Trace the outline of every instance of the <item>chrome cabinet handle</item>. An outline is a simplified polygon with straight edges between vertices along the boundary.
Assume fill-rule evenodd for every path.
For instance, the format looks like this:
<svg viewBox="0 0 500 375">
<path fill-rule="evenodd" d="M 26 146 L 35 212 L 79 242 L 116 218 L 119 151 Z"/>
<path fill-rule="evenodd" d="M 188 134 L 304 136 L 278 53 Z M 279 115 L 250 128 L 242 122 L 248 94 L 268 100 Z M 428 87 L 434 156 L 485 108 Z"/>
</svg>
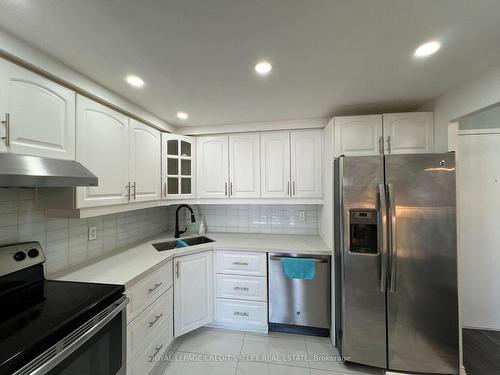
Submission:
<svg viewBox="0 0 500 375">
<path fill-rule="evenodd" d="M 391 142 L 391 138 L 390 134 L 387 138 L 388 153 L 390 154 L 391 152 L 392 147 Z"/>
<path fill-rule="evenodd" d="M 5 126 L 5 136 L 2 137 L 2 138 L 5 142 L 5 144 L 8 148 L 10 145 L 10 115 L 9 113 L 5 113 L 5 119 L 0 122 Z"/>
<path fill-rule="evenodd" d="M 150 364 L 159 353 L 163 347 L 163 345 L 159 345 L 161 346 L 155 348 L 155 353 L 152 355 L 150 355 L 149 363 L 150 361 Z"/>
<path fill-rule="evenodd" d="M 158 315 L 156 315 L 154 320 L 148 323 L 149 324 L 149 328 L 151 328 L 163 315 L 163 313 L 162 313 Z"/>
<path fill-rule="evenodd" d="M 229 195 L 228 194 L 228 184 L 229 183 L 225 182 L 225 196 Z"/>
<path fill-rule="evenodd" d="M 233 184 L 231 181 L 230 186 L 230 196 L 234 195 L 233 194 Z"/>
<path fill-rule="evenodd" d="M 136 183 L 135 180 L 132 186 L 133 188 L 133 195 L 132 195 L 134 200 L 136 200 Z"/>
<path fill-rule="evenodd" d="M 233 265 L 242 265 L 247 266 L 248 264 L 248 262 L 233 262 Z"/>
<path fill-rule="evenodd" d="M 290 196 L 290 181 L 288 181 L 287 184 L 287 196 Z"/>
<path fill-rule="evenodd" d="M 178 280 L 179 276 L 179 264 L 178 261 L 175 265 L 176 269 L 176 277 Z"/>
<path fill-rule="evenodd" d="M 379 207 L 379 220 L 378 224 L 379 232 L 378 236 L 379 240 L 379 245 L 378 243 L 381 259 L 380 284 L 380 292 L 384 293 L 386 292 L 387 270 L 387 235 L 388 237 L 387 228 L 387 214 L 386 193 L 384 184 L 379 184 L 378 189 L 379 200 L 380 204 Z"/>
<path fill-rule="evenodd" d="M 240 291 L 238 290 L 247 291 L 250 289 L 246 287 L 239 287 L 237 286 L 233 288 L 233 290 L 237 290 Z"/>
<path fill-rule="evenodd" d="M 152 293 L 155 290 L 163 284 L 163 282 L 159 282 L 161 283 L 155 283 L 153 287 L 148 289 L 148 294 Z"/>
<path fill-rule="evenodd" d="M 167 182 L 164 182 L 164 196 L 166 199 L 167 195 Z"/>
<path fill-rule="evenodd" d="M 249 313 L 247 312 L 243 312 L 235 311 L 233 314 L 233 315 L 238 316 L 249 316 Z"/>
<path fill-rule="evenodd" d="M 296 194 L 295 181 L 293 181 L 292 186 L 293 191 L 292 189 L 292 195 L 295 196 Z"/>
<path fill-rule="evenodd" d="M 397 266 L 397 229 L 396 210 L 394 196 L 394 189 L 393 184 L 388 184 L 389 213 L 390 233 L 389 241 L 390 255 L 389 265 L 390 267 L 390 292 L 395 294 L 396 290 Z"/>
<path fill-rule="evenodd" d="M 125 188 L 126 190 L 125 196 L 127 200 L 130 200 L 130 196 L 131 184 L 129 181 Z"/>
<path fill-rule="evenodd" d="M 380 136 L 379 139 L 379 154 L 384 154 L 383 141 L 383 136 Z"/>
</svg>

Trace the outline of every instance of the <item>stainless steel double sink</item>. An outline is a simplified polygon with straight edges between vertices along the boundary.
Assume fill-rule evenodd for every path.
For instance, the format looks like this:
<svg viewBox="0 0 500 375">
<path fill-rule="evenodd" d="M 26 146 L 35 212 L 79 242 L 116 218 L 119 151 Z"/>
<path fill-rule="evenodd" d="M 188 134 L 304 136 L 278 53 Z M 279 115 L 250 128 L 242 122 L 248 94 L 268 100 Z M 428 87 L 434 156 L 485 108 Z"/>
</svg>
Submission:
<svg viewBox="0 0 500 375">
<path fill-rule="evenodd" d="M 215 241 L 205 236 L 197 236 L 199 237 L 181 238 L 169 241 L 157 243 L 154 243 L 153 246 L 157 251 L 162 251 L 173 250 L 179 248 L 187 248 L 185 247 L 177 247 L 177 240 L 181 240 L 186 243 L 188 247 L 202 244 L 214 242 Z"/>
</svg>

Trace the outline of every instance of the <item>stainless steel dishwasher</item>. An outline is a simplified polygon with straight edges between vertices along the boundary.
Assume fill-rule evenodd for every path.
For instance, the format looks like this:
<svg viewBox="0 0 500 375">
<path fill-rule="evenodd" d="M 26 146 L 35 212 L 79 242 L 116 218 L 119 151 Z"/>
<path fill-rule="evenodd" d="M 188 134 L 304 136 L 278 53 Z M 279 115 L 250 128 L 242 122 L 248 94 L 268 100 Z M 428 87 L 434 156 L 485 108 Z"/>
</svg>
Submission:
<svg viewBox="0 0 500 375">
<path fill-rule="evenodd" d="M 280 253 L 269 253 L 269 330 L 276 331 L 310 334 L 324 336 L 329 336 L 331 303 L 330 299 L 331 271 L 330 262 L 332 258 L 328 255 L 292 254 Z M 314 258 L 316 270 L 315 278 L 311 280 L 297 279 L 290 279 L 284 274 L 281 259 L 285 257 Z"/>
</svg>

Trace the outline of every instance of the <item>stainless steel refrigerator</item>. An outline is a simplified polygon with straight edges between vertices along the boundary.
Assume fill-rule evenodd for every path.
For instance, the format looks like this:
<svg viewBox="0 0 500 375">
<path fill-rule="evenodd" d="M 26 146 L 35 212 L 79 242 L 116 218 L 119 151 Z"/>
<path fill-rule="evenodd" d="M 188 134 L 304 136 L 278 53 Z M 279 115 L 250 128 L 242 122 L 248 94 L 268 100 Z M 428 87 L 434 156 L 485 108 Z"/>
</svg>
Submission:
<svg viewBox="0 0 500 375">
<path fill-rule="evenodd" d="M 335 160 L 335 233 L 337 340 L 340 353 L 349 361 L 398 371 L 427 373 L 457 374 L 459 369 L 456 227 L 455 162 L 454 153 L 440 154 L 423 154 L 341 157 Z"/>
</svg>

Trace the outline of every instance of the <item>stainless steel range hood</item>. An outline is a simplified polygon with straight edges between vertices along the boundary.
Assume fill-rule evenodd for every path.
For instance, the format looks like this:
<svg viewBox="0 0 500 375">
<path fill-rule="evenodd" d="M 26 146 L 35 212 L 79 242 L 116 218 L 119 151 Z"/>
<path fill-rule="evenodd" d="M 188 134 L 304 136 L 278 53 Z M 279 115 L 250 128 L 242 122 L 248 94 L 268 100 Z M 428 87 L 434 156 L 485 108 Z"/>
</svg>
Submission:
<svg viewBox="0 0 500 375">
<path fill-rule="evenodd" d="M 81 164 L 75 161 L 63 160 L 14 154 L 0 153 L 0 187 L 65 187 L 88 186 L 97 186 L 99 179 Z"/>
</svg>

